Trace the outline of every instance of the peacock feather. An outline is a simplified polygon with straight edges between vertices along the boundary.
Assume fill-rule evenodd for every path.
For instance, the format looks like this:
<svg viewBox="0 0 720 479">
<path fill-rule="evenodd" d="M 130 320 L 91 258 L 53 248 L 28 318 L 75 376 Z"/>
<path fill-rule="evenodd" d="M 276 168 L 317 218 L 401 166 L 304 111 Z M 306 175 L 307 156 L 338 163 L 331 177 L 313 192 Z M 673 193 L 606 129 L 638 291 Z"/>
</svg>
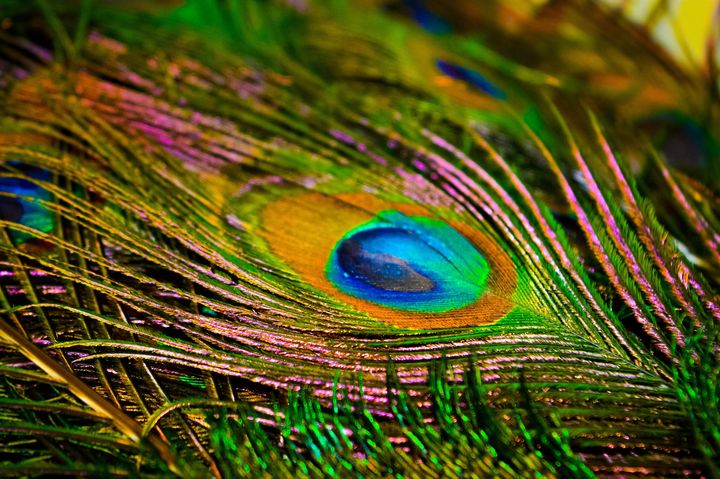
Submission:
<svg viewBox="0 0 720 479">
<path fill-rule="evenodd" d="M 326 477 L 465 478 L 720 477 L 720 274 L 720 63 L 717 1 L 680 2 L 352 0 L 0 1 L 0 475 L 23 477 Z"/>
</svg>

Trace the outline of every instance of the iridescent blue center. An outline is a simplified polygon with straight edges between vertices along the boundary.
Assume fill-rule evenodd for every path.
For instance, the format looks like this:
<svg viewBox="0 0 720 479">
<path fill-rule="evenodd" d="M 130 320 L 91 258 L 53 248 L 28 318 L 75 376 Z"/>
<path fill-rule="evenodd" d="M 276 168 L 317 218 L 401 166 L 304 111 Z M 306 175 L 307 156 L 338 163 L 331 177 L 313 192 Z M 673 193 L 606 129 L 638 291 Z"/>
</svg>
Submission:
<svg viewBox="0 0 720 479">
<path fill-rule="evenodd" d="M 409 217 L 396 211 L 386 211 L 379 214 L 369 222 L 350 231 L 339 241 L 330 256 L 326 270 L 327 277 L 337 288 L 347 294 L 382 305 L 402 310 L 424 312 L 443 312 L 463 307 L 473 303 L 482 293 L 486 285 L 489 269 L 487 262 L 469 241 L 445 222 L 422 217 Z"/>
</svg>

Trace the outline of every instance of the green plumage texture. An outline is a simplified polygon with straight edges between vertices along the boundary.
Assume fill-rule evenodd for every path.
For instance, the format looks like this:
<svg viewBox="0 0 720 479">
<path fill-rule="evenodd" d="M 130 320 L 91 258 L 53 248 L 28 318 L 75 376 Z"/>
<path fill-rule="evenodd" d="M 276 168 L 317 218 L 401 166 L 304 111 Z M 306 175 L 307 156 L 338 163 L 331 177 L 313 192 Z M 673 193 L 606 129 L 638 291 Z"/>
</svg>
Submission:
<svg viewBox="0 0 720 479">
<path fill-rule="evenodd" d="M 662 2 L 644 21 L 631 21 L 608 6 L 587 0 L 455 2 L 386 0 L 121 2 L 112 0 L 0 3 L 0 475 L 26 477 L 462 477 L 720 477 L 719 337 L 720 303 L 720 86 L 717 31 L 711 30 L 703 63 L 683 61 L 658 44 L 648 30 L 666 12 Z"/>
</svg>

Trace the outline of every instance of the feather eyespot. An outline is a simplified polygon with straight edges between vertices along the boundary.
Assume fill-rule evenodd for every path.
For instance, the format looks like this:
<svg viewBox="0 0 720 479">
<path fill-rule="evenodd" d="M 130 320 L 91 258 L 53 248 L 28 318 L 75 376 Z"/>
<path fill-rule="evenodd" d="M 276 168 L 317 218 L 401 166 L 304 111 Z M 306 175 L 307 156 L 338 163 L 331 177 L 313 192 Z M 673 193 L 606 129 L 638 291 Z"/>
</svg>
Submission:
<svg viewBox="0 0 720 479">
<path fill-rule="evenodd" d="M 274 254 L 311 286 L 327 295 L 369 315 L 380 322 L 407 329 L 428 329 L 482 325 L 497 322 L 516 306 L 514 298 L 518 280 L 516 265 L 500 245 L 491 238 L 459 221 L 440 219 L 430 211 L 417 205 L 384 201 L 368 194 L 324 195 L 317 193 L 286 196 L 265 206 L 261 219 L 262 235 Z"/>
<path fill-rule="evenodd" d="M 439 71 L 451 78 L 461 81 L 469 86 L 494 98 L 501 100 L 507 99 L 507 94 L 502 90 L 478 72 L 472 69 L 451 63 L 441 59 L 436 59 L 436 65 Z"/>
<path fill-rule="evenodd" d="M 53 197 L 49 192 L 30 179 L 41 181 L 50 181 L 50 175 L 48 171 L 15 161 L 10 161 L 5 164 L 21 175 L 26 175 L 29 179 L 13 176 L 14 172 L 0 177 L 0 219 L 9 223 L 13 223 L 44 233 L 52 231 L 54 227 L 54 215 L 41 204 L 42 201 L 48 201 Z M 19 228 L 10 226 L 8 232 L 10 238 L 16 245 L 24 243 L 32 239 L 33 235 Z"/>
</svg>

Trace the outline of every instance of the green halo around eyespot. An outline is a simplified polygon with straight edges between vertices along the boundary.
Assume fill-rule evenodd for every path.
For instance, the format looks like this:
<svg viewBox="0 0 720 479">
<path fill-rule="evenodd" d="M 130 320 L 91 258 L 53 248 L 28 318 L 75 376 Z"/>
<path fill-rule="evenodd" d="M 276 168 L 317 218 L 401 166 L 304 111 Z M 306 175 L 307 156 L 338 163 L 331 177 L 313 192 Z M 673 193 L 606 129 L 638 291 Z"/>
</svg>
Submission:
<svg viewBox="0 0 720 479">
<path fill-rule="evenodd" d="M 346 294 L 384 306 L 400 310 L 429 313 L 440 313 L 465 307 L 476 301 L 485 290 L 490 270 L 486 260 L 469 241 L 449 225 L 441 221 L 419 216 L 407 216 L 397 211 L 384 211 L 377 214 L 372 220 L 349 231 L 337 242 L 330 255 L 326 268 L 326 275 L 333 285 Z"/>
</svg>

